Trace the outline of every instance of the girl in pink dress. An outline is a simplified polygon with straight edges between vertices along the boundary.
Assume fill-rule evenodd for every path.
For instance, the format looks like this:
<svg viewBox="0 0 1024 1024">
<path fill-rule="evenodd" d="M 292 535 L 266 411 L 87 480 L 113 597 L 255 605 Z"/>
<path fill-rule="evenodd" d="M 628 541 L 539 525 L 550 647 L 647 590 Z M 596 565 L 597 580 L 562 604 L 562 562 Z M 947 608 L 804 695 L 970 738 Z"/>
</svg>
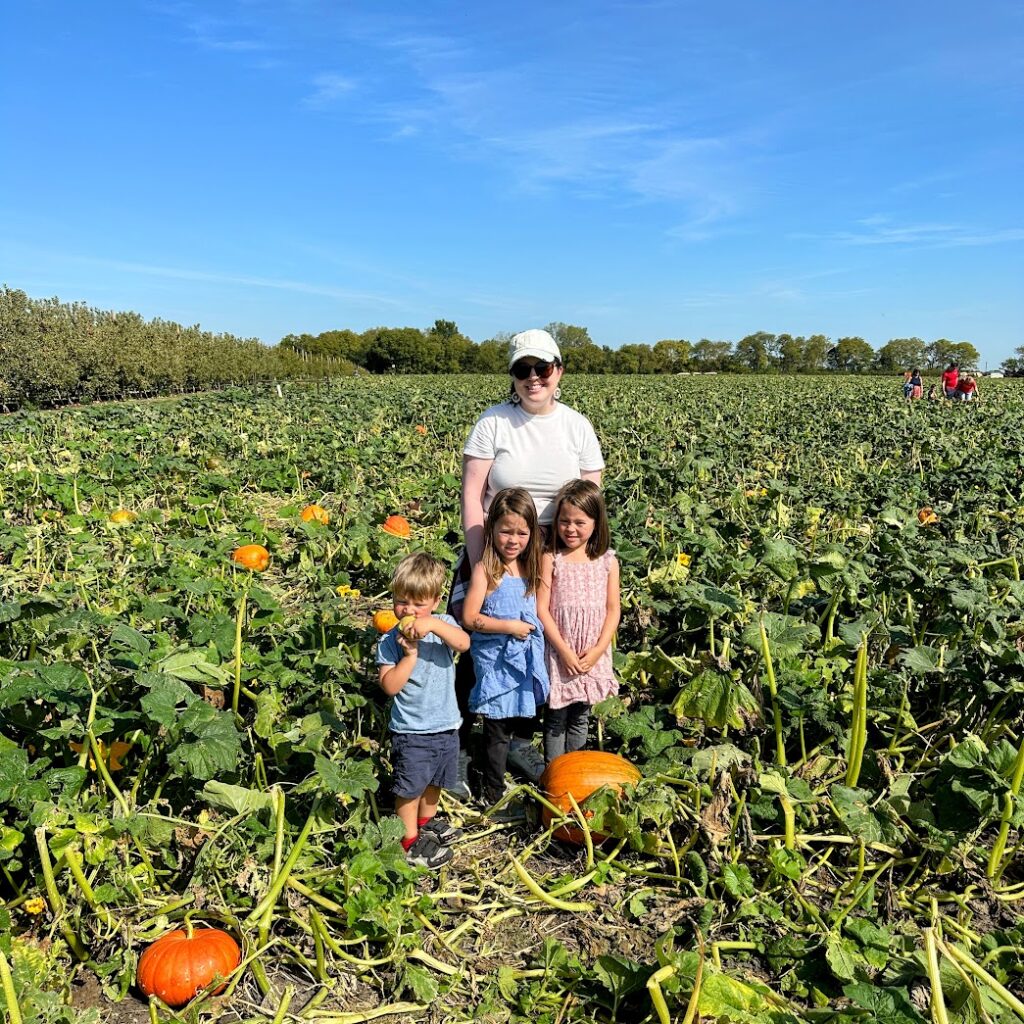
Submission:
<svg viewBox="0 0 1024 1024">
<path fill-rule="evenodd" d="M 611 644 L 620 619 L 619 564 L 610 546 L 607 513 L 599 486 L 588 480 L 572 480 L 558 492 L 550 552 L 544 553 L 536 610 L 544 627 L 546 664 L 550 680 L 550 693 L 544 721 L 544 752 L 547 763 L 561 754 L 581 749 L 586 745 L 591 706 L 618 691 L 618 683 L 613 674 Z"/>
</svg>

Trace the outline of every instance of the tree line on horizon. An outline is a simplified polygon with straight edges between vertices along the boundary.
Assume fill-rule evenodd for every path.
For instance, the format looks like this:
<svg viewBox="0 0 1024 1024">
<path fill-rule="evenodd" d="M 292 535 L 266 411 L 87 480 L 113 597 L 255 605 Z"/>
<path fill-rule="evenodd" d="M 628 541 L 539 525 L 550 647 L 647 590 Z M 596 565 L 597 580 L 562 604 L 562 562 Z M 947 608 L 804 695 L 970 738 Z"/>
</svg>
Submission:
<svg viewBox="0 0 1024 1024">
<path fill-rule="evenodd" d="M 576 374 L 660 374 L 684 372 L 887 373 L 914 368 L 937 371 L 952 362 L 977 369 L 981 354 L 971 342 L 940 339 L 928 342 L 916 337 L 892 339 L 877 349 L 861 337 L 842 337 L 834 342 L 824 335 L 798 336 L 760 331 L 736 341 L 665 339 L 651 345 L 639 343 L 612 348 L 595 344 L 586 328 L 554 321 L 546 327 L 558 343 L 567 367 Z M 429 373 L 434 372 L 505 373 L 507 368 L 507 344 L 512 333 L 503 333 L 477 344 L 461 333 L 452 320 L 437 320 L 428 331 L 413 327 L 379 327 L 360 332 L 344 329 L 317 334 L 288 334 L 279 345 L 312 358 L 339 357 L 373 373 Z"/>
<path fill-rule="evenodd" d="M 263 381 L 342 376 L 357 373 L 506 373 L 508 333 L 477 343 L 462 334 L 453 321 L 437 320 L 430 329 L 377 327 L 360 333 L 349 330 L 285 336 L 277 346 L 267 346 L 258 339 L 211 332 L 161 319 L 147 320 L 138 313 L 100 310 L 84 304 L 31 298 L 25 292 L 0 286 L 0 409 L 146 395 L 168 394 Z M 834 343 L 821 334 L 805 337 L 759 332 L 734 342 L 703 339 L 696 342 L 665 339 L 653 344 L 628 344 L 616 349 L 594 343 L 585 327 L 554 322 L 548 325 L 573 373 L 608 374 L 658 374 L 688 372 L 887 373 L 914 367 L 935 371 L 954 361 L 975 369 L 980 355 L 972 344 L 941 339 L 928 343 L 918 338 L 893 339 L 876 350 L 862 338 L 840 338 Z M 1024 345 L 1002 367 L 1024 377 Z"/>
</svg>

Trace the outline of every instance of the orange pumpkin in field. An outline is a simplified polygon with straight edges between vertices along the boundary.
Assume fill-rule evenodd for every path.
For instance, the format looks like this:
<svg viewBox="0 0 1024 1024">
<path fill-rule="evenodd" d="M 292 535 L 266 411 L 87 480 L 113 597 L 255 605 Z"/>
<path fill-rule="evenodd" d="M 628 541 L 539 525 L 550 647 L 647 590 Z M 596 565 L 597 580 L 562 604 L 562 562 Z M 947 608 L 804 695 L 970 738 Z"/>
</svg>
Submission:
<svg viewBox="0 0 1024 1024">
<path fill-rule="evenodd" d="M 939 521 L 939 517 L 936 515 L 931 507 L 924 507 L 918 511 L 918 520 L 923 525 L 933 525 Z"/>
<path fill-rule="evenodd" d="M 421 435 L 426 435 L 428 431 L 426 426 L 422 424 L 417 424 L 415 427 L 416 432 Z"/>
<path fill-rule="evenodd" d="M 146 949 L 139 960 L 137 975 L 138 986 L 145 996 L 155 995 L 172 1008 L 183 1006 L 218 976 L 226 978 L 241 962 L 241 951 L 236 941 L 225 930 L 213 928 L 201 928 L 193 930 L 174 930 L 163 936 Z M 225 986 L 221 985 L 216 991 L 221 992 Z"/>
<path fill-rule="evenodd" d="M 381 528 L 384 532 L 401 539 L 408 539 L 411 535 L 411 528 L 407 519 L 400 515 L 389 515 L 381 526 Z"/>
<path fill-rule="evenodd" d="M 326 509 L 316 504 L 312 504 L 305 507 L 300 513 L 300 517 L 303 522 L 307 522 L 314 521 L 322 525 L 328 525 L 330 521 L 330 516 Z"/>
<path fill-rule="evenodd" d="M 383 609 L 373 613 L 372 622 L 374 627 L 378 633 L 384 634 L 398 624 L 398 619 L 394 612 L 390 609 Z"/>
<path fill-rule="evenodd" d="M 251 571 L 262 572 L 268 567 L 270 555 L 266 548 L 258 544 L 248 544 L 237 548 L 231 555 L 232 561 L 242 567 Z"/>
<path fill-rule="evenodd" d="M 640 772 L 632 763 L 617 755 L 605 752 L 583 750 L 560 755 L 550 762 L 541 777 L 540 784 L 548 800 L 565 813 L 572 815 L 570 793 L 578 805 L 603 786 L 608 785 L 620 793 L 624 785 L 635 785 L 642 777 Z M 579 845 L 584 843 L 582 829 L 564 826 L 553 833 L 556 838 Z M 543 808 L 543 819 L 546 826 L 554 816 L 550 810 Z M 607 837 L 594 832 L 593 839 L 600 841 Z M 583 811 L 587 817 L 593 816 L 588 812 Z"/>
</svg>

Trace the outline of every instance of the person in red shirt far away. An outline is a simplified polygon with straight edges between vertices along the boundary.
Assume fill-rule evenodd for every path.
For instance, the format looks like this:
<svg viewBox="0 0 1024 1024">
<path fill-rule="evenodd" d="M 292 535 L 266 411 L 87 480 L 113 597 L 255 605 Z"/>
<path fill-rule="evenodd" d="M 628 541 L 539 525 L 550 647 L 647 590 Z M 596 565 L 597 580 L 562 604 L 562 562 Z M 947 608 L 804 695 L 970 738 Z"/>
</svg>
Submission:
<svg viewBox="0 0 1024 1024">
<path fill-rule="evenodd" d="M 957 397 L 957 387 L 959 379 L 959 370 L 957 362 L 951 362 L 947 368 L 943 373 L 941 378 L 944 393 L 946 398 L 953 399 Z"/>
<path fill-rule="evenodd" d="M 970 401 L 980 397 L 976 380 L 973 376 L 968 375 L 959 379 L 955 393 L 957 399 L 964 401 Z"/>
</svg>

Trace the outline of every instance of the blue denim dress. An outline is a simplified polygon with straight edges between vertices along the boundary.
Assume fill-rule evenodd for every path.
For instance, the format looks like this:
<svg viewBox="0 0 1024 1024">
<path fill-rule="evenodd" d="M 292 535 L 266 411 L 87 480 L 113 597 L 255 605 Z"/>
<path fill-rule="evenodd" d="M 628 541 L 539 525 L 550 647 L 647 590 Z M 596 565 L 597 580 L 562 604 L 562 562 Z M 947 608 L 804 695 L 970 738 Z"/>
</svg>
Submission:
<svg viewBox="0 0 1024 1024">
<path fill-rule="evenodd" d="M 535 716 L 538 706 L 546 702 L 549 690 L 549 680 L 545 664 L 543 629 L 536 612 L 536 597 L 525 593 L 526 584 L 522 578 L 505 575 L 495 590 L 485 597 L 481 610 L 483 614 L 493 618 L 522 620 L 535 626 L 534 631 L 524 640 L 502 633 L 472 632 L 471 651 L 476 679 L 469 701 L 471 711 L 492 719 Z"/>
</svg>

